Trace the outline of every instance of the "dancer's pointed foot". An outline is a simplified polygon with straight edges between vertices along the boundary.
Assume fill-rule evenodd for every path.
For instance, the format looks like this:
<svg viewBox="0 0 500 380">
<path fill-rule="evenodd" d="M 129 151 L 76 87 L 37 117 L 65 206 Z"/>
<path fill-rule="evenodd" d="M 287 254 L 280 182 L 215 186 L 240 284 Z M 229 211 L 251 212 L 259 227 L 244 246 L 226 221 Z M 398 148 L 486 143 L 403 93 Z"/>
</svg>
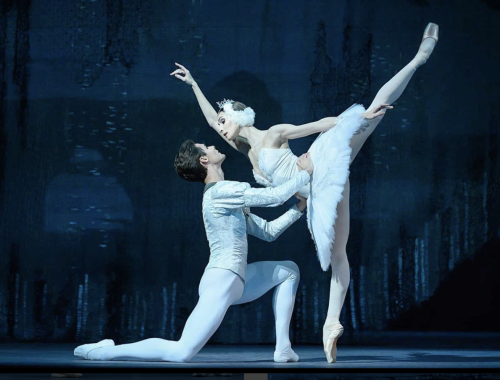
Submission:
<svg viewBox="0 0 500 380">
<path fill-rule="evenodd" d="M 433 23 L 429 23 L 424 31 L 423 37 L 422 38 L 422 42 L 427 38 L 433 38 L 437 44 L 439 37 L 439 27 L 437 24 Z"/>
<path fill-rule="evenodd" d="M 74 355 L 78 357 L 81 357 L 85 359 L 88 359 L 88 353 L 94 349 L 109 346 L 114 346 L 115 344 L 113 340 L 109 339 L 106 339 L 99 342 L 90 344 L 86 344 L 78 346 L 74 351 Z"/>
<path fill-rule="evenodd" d="M 337 322 L 332 323 L 327 319 L 323 328 L 323 342 L 325 355 L 329 363 L 335 363 L 337 355 L 337 343 L 338 339 L 343 335 L 344 329 L 342 325 Z"/>
<path fill-rule="evenodd" d="M 283 351 L 275 351 L 274 354 L 274 361 L 278 363 L 294 362 L 298 362 L 299 360 L 299 356 L 290 348 L 287 349 Z"/>
<path fill-rule="evenodd" d="M 426 63 L 427 59 L 429 58 L 432 53 L 435 46 L 438 41 L 439 37 L 439 26 L 433 23 L 429 23 L 426 28 L 423 35 L 421 44 L 418 53 L 414 59 L 415 65 L 417 68 Z"/>
</svg>

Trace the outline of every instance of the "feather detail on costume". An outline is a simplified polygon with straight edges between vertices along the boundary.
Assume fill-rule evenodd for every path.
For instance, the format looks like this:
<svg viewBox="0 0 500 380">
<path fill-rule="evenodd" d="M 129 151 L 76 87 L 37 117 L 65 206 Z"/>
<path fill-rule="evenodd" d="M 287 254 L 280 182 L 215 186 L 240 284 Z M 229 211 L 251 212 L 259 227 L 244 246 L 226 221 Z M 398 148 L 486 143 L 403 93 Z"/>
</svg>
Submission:
<svg viewBox="0 0 500 380">
<path fill-rule="evenodd" d="M 307 223 L 316 247 L 317 255 L 323 270 L 327 271 L 330 265 L 331 250 L 333 246 L 335 237 L 334 225 L 337 218 L 337 206 L 343 198 L 343 192 L 350 173 L 349 168 L 352 150 L 350 146 L 350 141 L 354 135 L 365 121 L 361 114 L 365 112 L 363 105 L 355 104 L 340 115 L 336 126 L 320 134 L 309 150 L 314 166 L 314 170 L 311 182 L 311 192 L 307 202 Z"/>
</svg>

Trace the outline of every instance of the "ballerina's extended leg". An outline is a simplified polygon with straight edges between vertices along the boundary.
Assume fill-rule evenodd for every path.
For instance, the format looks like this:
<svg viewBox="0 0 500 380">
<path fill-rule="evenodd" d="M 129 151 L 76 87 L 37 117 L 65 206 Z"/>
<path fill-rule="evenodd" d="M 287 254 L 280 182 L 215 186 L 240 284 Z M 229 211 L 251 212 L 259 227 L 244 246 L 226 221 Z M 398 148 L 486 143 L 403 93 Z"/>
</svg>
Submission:
<svg viewBox="0 0 500 380">
<path fill-rule="evenodd" d="M 438 40 L 438 35 L 439 29 L 437 24 L 429 23 L 425 30 L 420 47 L 415 57 L 401 70 L 393 77 L 379 90 L 370 106 L 367 110 L 370 110 L 382 104 L 391 104 L 398 100 L 402 94 L 416 70 L 425 63 L 432 53 L 435 46 Z M 368 127 L 360 129 L 353 137 L 351 141 L 352 152 L 351 157 L 351 162 L 356 157 L 367 138 L 369 137 L 383 117 L 379 117 L 371 121 L 368 121 Z"/>
</svg>

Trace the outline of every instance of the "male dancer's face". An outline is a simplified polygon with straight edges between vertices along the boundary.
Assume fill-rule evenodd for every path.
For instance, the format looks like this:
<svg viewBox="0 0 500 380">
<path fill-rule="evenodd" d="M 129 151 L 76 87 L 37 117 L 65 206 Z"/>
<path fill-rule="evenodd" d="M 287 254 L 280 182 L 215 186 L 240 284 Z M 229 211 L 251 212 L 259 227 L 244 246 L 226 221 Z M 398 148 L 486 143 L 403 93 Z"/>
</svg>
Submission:
<svg viewBox="0 0 500 380">
<path fill-rule="evenodd" d="M 204 144 L 199 143 L 195 143 L 195 146 L 201 149 L 205 154 L 206 158 L 208 162 L 214 165 L 218 165 L 220 166 L 227 156 L 223 154 L 218 151 L 214 146 L 210 146 L 208 147 Z"/>
</svg>

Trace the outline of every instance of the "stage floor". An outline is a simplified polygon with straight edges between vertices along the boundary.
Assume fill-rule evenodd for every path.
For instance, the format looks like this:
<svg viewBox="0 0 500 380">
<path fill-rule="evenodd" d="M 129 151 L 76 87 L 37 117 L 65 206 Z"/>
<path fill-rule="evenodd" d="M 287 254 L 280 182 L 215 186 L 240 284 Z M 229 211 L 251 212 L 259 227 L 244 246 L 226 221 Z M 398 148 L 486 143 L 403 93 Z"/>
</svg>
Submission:
<svg viewBox="0 0 500 380">
<path fill-rule="evenodd" d="M 74 344 L 17 343 L 15 344 L 0 344 L 0 367 L 3 367 L 3 372 L 8 372 L 8 368 L 49 369 L 41 372 L 51 372 L 56 369 L 60 372 L 83 372 L 87 371 L 99 372 L 104 369 L 137 368 L 148 370 L 179 369 L 193 369 L 193 373 L 198 369 L 222 368 L 231 369 L 261 369 L 270 370 L 297 371 L 301 369 L 317 369 L 321 370 L 342 369 L 396 369 L 481 368 L 500 368 L 500 348 L 486 345 L 481 348 L 476 343 L 473 347 L 464 345 L 451 347 L 431 348 L 398 345 L 394 347 L 382 346 L 340 346 L 336 364 L 327 364 L 321 346 L 305 346 L 295 345 L 294 349 L 300 357 L 300 363 L 276 363 L 272 360 L 273 346 L 239 346 L 210 345 L 206 347 L 188 363 L 124 361 L 89 361 L 73 357 Z"/>
<path fill-rule="evenodd" d="M 166 373 L 157 374 L 152 373 L 146 375 L 139 373 L 132 374 L 122 373 L 83 373 L 80 379 L 85 380 L 120 380 L 124 379 L 131 380 L 141 380 L 145 378 L 155 380 L 194 380 L 198 379 L 203 380 L 244 380 L 244 373 L 235 373 L 230 377 L 215 376 L 205 377 L 195 377 L 190 373 L 183 373 L 179 374 L 173 373 L 164 374 Z M 44 373 L 10 373 L 0 374 L 0 379 L 5 380 L 9 379 L 16 380 L 45 379 L 54 379 L 49 372 Z"/>
<path fill-rule="evenodd" d="M 439 373 L 400 373 L 396 372 L 384 373 L 346 373 L 335 371 L 331 371 L 327 373 L 264 373 L 233 373 L 231 377 L 224 377 L 216 375 L 211 377 L 193 377 L 193 373 L 87 373 L 83 373 L 82 380 L 142 380 L 146 379 L 157 380 L 194 380 L 198 379 L 215 380 L 344 380 L 349 379 L 358 380 L 363 379 L 374 380 L 468 380 L 472 379 L 479 380 L 496 380 L 500 379 L 500 374 L 490 373 L 473 372 L 461 373 L 457 372 Z M 44 373 L 10 373 L 0 374 L 0 380 L 16 380 L 51 379 L 50 373 L 46 372 Z"/>
</svg>

